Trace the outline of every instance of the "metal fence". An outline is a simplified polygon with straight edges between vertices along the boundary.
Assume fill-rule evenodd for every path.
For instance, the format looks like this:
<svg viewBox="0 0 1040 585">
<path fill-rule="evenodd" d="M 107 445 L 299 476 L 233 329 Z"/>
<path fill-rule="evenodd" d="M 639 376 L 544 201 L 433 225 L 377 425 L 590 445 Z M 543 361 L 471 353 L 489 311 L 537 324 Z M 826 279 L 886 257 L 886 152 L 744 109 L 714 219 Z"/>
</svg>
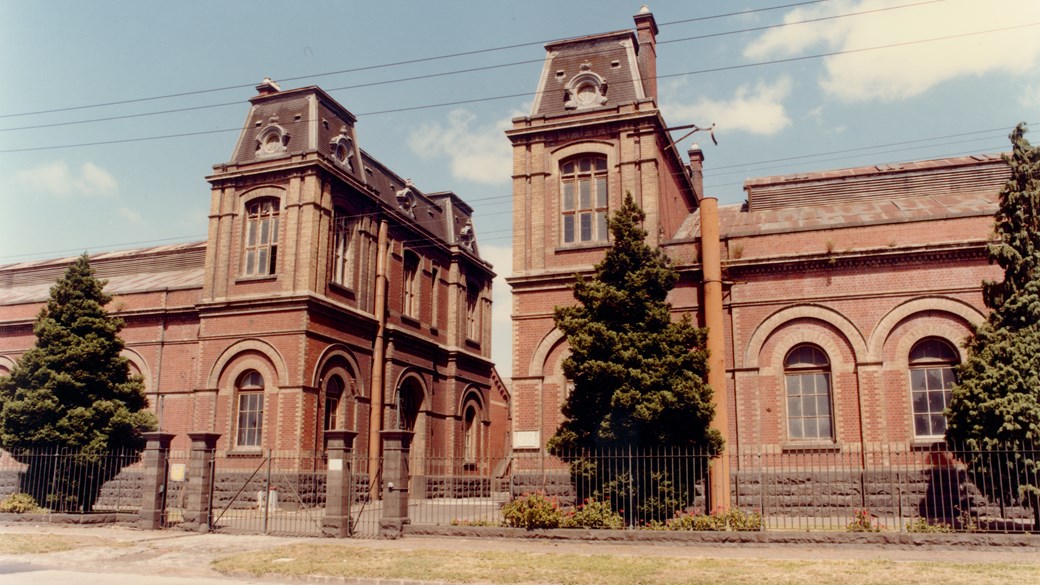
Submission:
<svg viewBox="0 0 1040 585">
<path fill-rule="evenodd" d="M 220 532 L 315 536 L 322 535 L 326 507 L 327 461 L 323 452 L 268 451 L 256 456 L 238 456 L 219 453 L 214 461 L 211 529 Z M 351 535 L 376 535 L 379 522 L 379 505 L 371 505 L 369 463 L 366 454 L 355 454 L 350 464 L 353 478 L 351 490 L 353 497 Z"/>
<path fill-rule="evenodd" d="M 15 493 L 29 494 L 40 505 L 55 512 L 70 513 L 108 513 L 115 512 L 136 513 L 141 509 L 143 473 L 140 454 L 132 450 L 103 452 L 76 451 L 60 448 L 41 448 L 0 453 L 0 499 Z"/>
<path fill-rule="evenodd" d="M 943 445 L 874 444 L 861 448 L 806 448 L 742 449 L 723 454 L 729 460 L 732 506 L 755 518 L 750 524 L 761 530 L 829 530 L 937 532 L 1012 532 L 1040 530 L 1025 492 L 1019 494 L 1018 485 L 1040 485 L 1040 452 L 1033 447 L 982 451 L 967 449 L 950 450 Z M 467 469 L 466 462 L 448 456 L 435 459 L 437 468 L 455 470 L 451 476 L 417 478 L 422 482 L 413 486 L 409 512 L 412 524 L 503 525 L 502 507 L 511 499 L 534 493 L 545 495 L 566 514 L 592 501 L 608 504 L 628 528 L 666 528 L 670 525 L 721 526 L 725 523 L 678 523 L 677 516 L 710 515 L 706 491 L 712 458 L 704 451 L 672 449 L 646 450 L 622 449 L 555 457 L 536 452 L 514 454 L 503 464 Z M 499 474 L 485 472 L 494 469 L 507 471 Z"/>
<path fill-rule="evenodd" d="M 923 446 L 889 443 L 823 448 L 775 448 L 731 449 L 722 455 L 729 464 L 732 506 L 756 518 L 753 527 L 760 530 L 849 530 L 1005 532 L 1040 531 L 1036 486 L 1040 486 L 1040 452 L 1035 447 L 991 450 L 951 449 L 942 444 Z M 478 462 L 454 456 L 409 455 L 408 518 L 415 525 L 504 525 L 503 507 L 526 494 L 543 494 L 566 515 L 593 501 L 632 528 L 669 528 L 679 524 L 675 518 L 708 515 L 708 478 L 720 460 L 703 451 L 674 449 L 644 450 L 622 449 L 554 457 L 533 450 Z M 310 535 L 325 534 L 329 461 L 324 453 L 266 451 L 245 456 L 213 451 L 210 528 L 222 532 Z M 139 513 L 146 498 L 146 473 L 138 453 L 82 453 L 52 449 L 0 454 L 0 500 L 14 493 L 26 493 L 50 511 L 82 513 L 110 512 Z M 376 536 L 384 510 L 382 496 L 389 486 L 381 476 L 382 459 L 370 460 L 366 453 L 352 453 L 349 460 L 350 480 L 347 494 L 350 536 Z M 171 452 L 161 495 L 165 506 L 163 526 L 175 526 L 182 519 L 189 490 L 189 452 Z M 706 521 L 689 526 L 723 526 Z"/>
</svg>

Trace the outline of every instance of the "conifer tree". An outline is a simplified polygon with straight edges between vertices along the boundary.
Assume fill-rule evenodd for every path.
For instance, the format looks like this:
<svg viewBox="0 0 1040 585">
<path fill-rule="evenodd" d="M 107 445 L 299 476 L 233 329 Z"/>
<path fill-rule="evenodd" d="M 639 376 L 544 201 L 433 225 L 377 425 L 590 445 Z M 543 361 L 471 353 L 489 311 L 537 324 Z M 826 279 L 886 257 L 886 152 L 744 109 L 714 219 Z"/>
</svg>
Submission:
<svg viewBox="0 0 1040 585">
<path fill-rule="evenodd" d="M 635 203 L 628 193 L 622 207 L 608 221 L 613 242 L 591 279 L 578 278 L 573 290 L 578 305 L 555 308 L 555 324 L 566 336 L 572 353 L 563 363 L 564 374 L 575 386 L 563 408 L 565 420 L 551 441 L 553 451 L 606 447 L 702 446 L 718 449 L 723 444 L 720 434 L 709 428 L 714 412 L 711 389 L 707 384 L 706 330 L 696 327 L 687 316 L 673 322 L 667 296 L 679 278 L 664 252 L 645 243 L 646 232 L 640 225 L 646 215 Z"/>
<path fill-rule="evenodd" d="M 22 356 L 8 377 L 0 377 L 0 447 L 31 467 L 24 476 L 23 488 L 42 504 L 53 508 L 90 510 L 102 483 L 120 470 L 101 454 L 121 450 L 137 455 L 145 447 L 142 433 L 156 428 L 154 417 L 148 410 L 142 379 L 131 376 L 128 361 L 119 354 L 125 345 L 119 335 L 123 325 L 120 319 L 111 317 L 104 308 L 112 298 L 103 292 L 105 282 L 96 279 L 85 253 L 75 261 L 51 289 L 49 299 L 34 323 L 37 344 Z M 76 454 L 64 458 L 61 463 L 72 467 L 57 472 L 51 468 L 59 458 L 42 458 L 31 454 L 40 452 Z"/>
<path fill-rule="evenodd" d="M 1032 147 L 1025 137 L 1026 127 L 1020 123 L 1010 136 L 1014 151 L 1004 157 L 1011 170 L 1011 176 L 1000 193 L 999 208 L 995 216 L 995 242 L 988 246 L 989 259 L 1005 270 L 1002 282 L 984 282 L 984 302 L 991 312 L 966 343 L 968 358 L 958 369 L 958 382 L 953 388 L 947 412 L 948 423 L 946 438 L 952 448 L 965 447 L 973 452 L 968 463 L 980 480 L 975 482 L 987 495 L 1005 503 L 1020 498 L 1034 510 L 1034 530 L 1040 530 L 1040 402 L 1040 148 Z"/>
<path fill-rule="evenodd" d="M 613 243 L 589 280 L 579 277 L 572 290 L 578 305 L 555 308 L 555 325 L 565 334 L 572 354 L 563 361 L 563 371 L 574 387 L 563 408 L 564 421 L 549 442 L 549 451 L 571 462 L 573 470 L 583 476 L 578 485 L 596 486 L 578 496 L 611 498 L 619 505 L 634 498 L 641 514 L 669 516 L 690 501 L 691 493 L 680 493 L 674 481 L 661 475 L 642 477 L 633 471 L 597 469 L 579 453 L 592 450 L 688 448 L 719 453 L 723 442 L 720 433 L 709 427 L 714 414 L 711 389 L 707 383 L 706 330 L 696 327 L 687 315 L 673 321 L 667 297 L 679 278 L 664 252 L 645 243 L 647 232 L 640 226 L 646 215 L 627 193 L 623 206 L 607 220 Z M 690 469 L 691 477 L 699 471 Z"/>
</svg>

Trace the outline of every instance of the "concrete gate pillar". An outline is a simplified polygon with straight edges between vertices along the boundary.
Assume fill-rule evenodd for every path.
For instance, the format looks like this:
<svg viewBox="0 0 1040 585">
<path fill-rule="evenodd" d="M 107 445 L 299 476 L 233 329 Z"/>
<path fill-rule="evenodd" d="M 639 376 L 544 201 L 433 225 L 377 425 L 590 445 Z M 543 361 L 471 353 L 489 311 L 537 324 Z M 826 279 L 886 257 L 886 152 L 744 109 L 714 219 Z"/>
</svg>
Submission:
<svg viewBox="0 0 1040 585">
<path fill-rule="evenodd" d="M 170 445 L 175 435 L 171 433 L 155 432 L 144 433 L 146 444 L 143 454 L 144 478 L 142 507 L 139 514 L 138 527 L 145 529 L 157 530 L 162 527 L 165 515 L 166 491 Z"/>
<path fill-rule="evenodd" d="M 414 432 L 406 430 L 385 430 L 380 432 L 383 445 L 383 508 L 379 532 L 380 538 L 395 539 L 401 536 L 404 524 L 409 523 L 408 512 L 408 494 L 409 472 L 408 465 L 410 445 Z"/>
<path fill-rule="evenodd" d="M 352 536 L 351 507 L 354 499 L 353 478 L 351 466 L 351 455 L 353 443 L 357 433 L 353 431 L 343 430 L 325 430 L 325 441 L 328 466 L 326 481 L 326 509 L 322 527 L 325 535 L 342 538 Z"/>
<path fill-rule="evenodd" d="M 191 450 L 188 473 L 187 491 L 182 528 L 202 532 L 208 532 L 211 528 L 215 451 L 217 441 L 221 435 L 217 433 L 201 432 L 187 434 L 191 440 Z"/>
</svg>

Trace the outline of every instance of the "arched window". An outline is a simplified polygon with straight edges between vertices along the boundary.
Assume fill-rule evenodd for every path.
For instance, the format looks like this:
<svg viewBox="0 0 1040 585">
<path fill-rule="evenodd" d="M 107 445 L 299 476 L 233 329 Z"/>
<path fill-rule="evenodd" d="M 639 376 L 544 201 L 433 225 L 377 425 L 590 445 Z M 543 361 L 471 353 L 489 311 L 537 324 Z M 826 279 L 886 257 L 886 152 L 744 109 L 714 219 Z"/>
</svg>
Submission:
<svg viewBox="0 0 1040 585">
<path fill-rule="evenodd" d="M 260 373 L 254 370 L 250 370 L 240 376 L 236 385 L 237 403 L 236 447 L 260 448 L 262 444 L 263 412 L 264 402 L 264 380 Z"/>
<path fill-rule="evenodd" d="M 325 390 L 324 430 L 336 430 L 341 428 L 340 409 L 340 404 L 342 399 L 344 384 L 339 376 L 331 376 L 326 383 Z"/>
<path fill-rule="evenodd" d="M 420 267 L 420 260 L 417 254 L 411 251 L 406 251 L 404 255 L 403 296 L 403 307 L 402 312 L 408 316 L 417 319 L 420 317 L 420 284 L 419 279 L 421 274 Z"/>
<path fill-rule="evenodd" d="M 468 464 L 477 462 L 479 449 L 479 431 L 480 425 L 479 412 L 476 403 L 470 401 L 464 409 L 463 424 L 464 446 L 464 462 Z"/>
<path fill-rule="evenodd" d="M 397 412 L 397 424 L 398 428 L 406 430 L 414 430 L 416 425 L 423 398 L 423 392 L 421 387 L 417 381 L 413 378 L 409 378 L 401 386 L 398 390 L 396 402 Z"/>
<path fill-rule="evenodd" d="M 607 171 L 607 158 L 601 155 L 587 155 L 569 159 L 560 165 L 561 189 L 562 240 L 564 244 L 591 242 L 606 242 L 608 238 L 607 222 L 608 202 Z"/>
<path fill-rule="evenodd" d="M 947 341 L 935 338 L 927 338 L 917 342 L 912 348 L 909 357 L 909 367 L 912 409 L 914 422 L 914 433 L 916 437 L 938 437 L 944 435 L 946 428 L 946 420 L 943 413 L 949 400 L 952 387 L 955 382 L 954 367 L 960 360 L 956 351 Z"/>
<path fill-rule="evenodd" d="M 357 254 L 355 250 L 358 222 L 352 218 L 342 209 L 336 208 L 334 216 L 333 259 L 333 282 L 348 288 L 354 288 L 356 271 L 355 260 Z"/>
<path fill-rule="evenodd" d="M 244 258 L 243 273 L 247 276 L 258 276 L 274 274 L 276 269 L 277 261 L 277 251 L 279 224 L 279 203 L 277 199 L 271 198 L 263 198 L 249 202 L 246 207 L 246 219 L 244 245 Z"/>
<path fill-rule="evenodd" d="M 795 441 L 833 439 L 831 396 L 830 365 L 826 354 L 816 346 L 806 344 L 797 346 L 791 350 L 785 358 L 784 365 L 787 404 L 788 438 Z"/>
</svg>

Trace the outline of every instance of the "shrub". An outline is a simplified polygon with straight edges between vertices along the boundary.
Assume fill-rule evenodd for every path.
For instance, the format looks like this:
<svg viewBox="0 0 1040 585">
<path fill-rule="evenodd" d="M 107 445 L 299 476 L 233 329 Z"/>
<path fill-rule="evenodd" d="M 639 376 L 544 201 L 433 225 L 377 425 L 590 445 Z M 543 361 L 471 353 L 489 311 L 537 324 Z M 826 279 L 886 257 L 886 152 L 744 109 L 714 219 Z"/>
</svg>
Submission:
<svg viewBox="0 0 1040 585">
<path fill-rule="evenodd" d="M 620 513 L 614 512 L 608 502 L 587 499 L 584 504 L 578 506 L 572 511 L 565 514 L 562 520 L 561 527 L 568 528 L 611 529 L 622 529 L 626 526 L 624 520 Z"/>
<path fill-rule="evenodd" d="M 678 514 L 664 524 L 652 522 L 645 527 L 650 530 L 705 531 L 757 531 L 762 529 L 762 517 L 759 512 L 742 510 L 735 508 L 725 512 L 714 512 L 710 514 L 700 514 L 694 513 Z"/>
<path fill-rule="evenodd" d="M 953 532 L 952 526 L 944 522 L 940 522 L 933 524 L 929 523 L 927 519 L 923 518 L 917 518 L 906 525 L 907 532 L 914 533 L 948 533 Z"/>
<path fill-rule="evenodd" d="M 494 522 L 487 520 L 478 520 L 454 518 L 450 523 L 451 526 L 471 527 L 493 527 L 499 525 Z"/>
<path fill-rule="evenodd" d="M 758 531 L 762 529 L 762 517 L 761 513 L 754 511 L 746 511 L 735 508 L 723 514 L 727 530 L 736 531 Z"/>
<path fill-rule="evenodd" d="M 846 526 L 847 531 L 852 532 L 881 532 L 881 527 L 876 521 L 868 510 L 864 509 L 859 509 L 854 512 L 853 519 Z"/>
<path fill-rule="evenodd" d="M 563 514 L 555 499 L 551 499 L 540 493 L 531 493 L 513 499 L 504 505 L 502 511 L 504 520 L 507 526 L 529 529 L 536 529 L 557 528 L 561 525 Z"/>
<path fill-rule="evenodd" d="M 28 494 L 22 493 L 15 493 L 0 501 L 0 513 L 13 513 L 20 514 L 40 512 L 41 508 L 33 497 Z"/>
</svg>

